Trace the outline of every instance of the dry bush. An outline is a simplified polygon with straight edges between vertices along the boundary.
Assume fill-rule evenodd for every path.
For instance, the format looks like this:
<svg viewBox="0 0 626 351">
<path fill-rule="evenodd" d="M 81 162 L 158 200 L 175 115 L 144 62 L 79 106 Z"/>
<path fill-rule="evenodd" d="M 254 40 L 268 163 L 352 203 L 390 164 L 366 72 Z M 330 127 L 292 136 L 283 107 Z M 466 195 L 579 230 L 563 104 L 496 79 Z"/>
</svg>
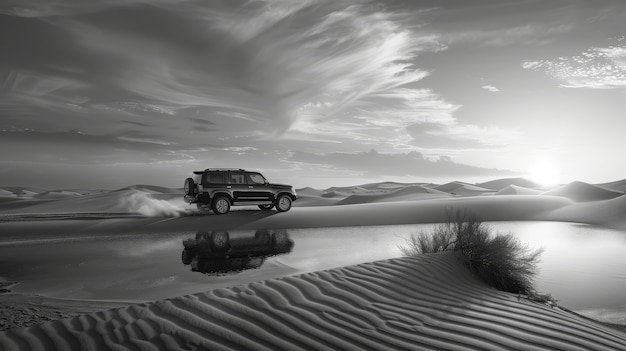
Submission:
<svg viewBox="0 0 626 351">
<path fill-rule="evenodd" d="M 491 229 L 476 216 L 467 211 L 461 210 L 447 210 L 447 218 L 446 222 L 436 225 L 432 233 L 420 232 L 413 236 L 407 242 L 409 247 L 400 247 L 404 255 L 413 255 L 446 251 L 459 251 L 466 257 L 468 267 L 486 282 L 500 290 L 514 293 L 535 291 L 533 287 L 533 280 L 537 273 L 538 263 L 543 249 L 531 250 L 511 234 L 492 233 Z"/>
<path fill-rule="evenodd" d="M 452 232 L 445 231 L 442 224 L 440 228 L 439 225 L 434 231 L 434 233 L 426 232 L 419 232 L 415 235 L 412 235 L 410 239 L 407 240 L 408 247 L 399 247 L 402 253 L 407 256 L 412 256 L 427 253 L 433 253 L 446 251 L 450 249 L 454 244 L 455 237 Z"/>
</svg>

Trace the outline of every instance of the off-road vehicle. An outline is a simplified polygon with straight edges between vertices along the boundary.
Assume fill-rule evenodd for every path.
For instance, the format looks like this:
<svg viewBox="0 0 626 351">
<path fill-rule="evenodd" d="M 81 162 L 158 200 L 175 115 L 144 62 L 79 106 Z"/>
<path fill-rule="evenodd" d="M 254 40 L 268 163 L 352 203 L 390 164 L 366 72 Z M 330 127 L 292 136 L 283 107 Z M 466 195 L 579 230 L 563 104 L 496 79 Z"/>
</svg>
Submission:
<svg viewBox="0 0 626 351">
<path fill-rule="evenodd" d="M 297 197 L 295 189 L 291 185 L 275 184 L 270 184 L 261 173 L 248 171 L 241 169 L 206 169 L 202 171 L 194 171 L 192 177 L 186 179 L 184 183 L 184 200 L 191 204 L 195 203 L 198 209 L 202 211 L 212 210 L 215 214 L 224 214 L 229 212 L 231 206 L 244 205 L 256 205 L 262 210 L 269 210 L 274 207 L 280 212 L 288 211 Z"/>
<path fill-rule="evenodd" d="M 290 238 L 288 232 L 284 230 L 258 230 L 253 233 L 237 232 L 231 233 L 223 231 L 197 232 L 195 239 L 191 238 L 183 241 L 182 261 L 184 265 L 190 265 L 192 270 L 204 273 L 216 273 L 237 272 L 247 269 L 259 268 L 264 262 L 267 257 L 289 253 L 295 244 Z"/>
</svg>

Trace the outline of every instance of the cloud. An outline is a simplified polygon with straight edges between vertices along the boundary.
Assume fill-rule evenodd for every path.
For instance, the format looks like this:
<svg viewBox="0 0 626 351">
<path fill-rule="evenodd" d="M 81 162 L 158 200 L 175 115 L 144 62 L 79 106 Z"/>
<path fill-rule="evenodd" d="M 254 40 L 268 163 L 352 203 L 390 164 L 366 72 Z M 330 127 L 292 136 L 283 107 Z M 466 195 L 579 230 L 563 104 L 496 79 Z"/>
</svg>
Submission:
<svg viewBox="0 0 626 351">
<path fill-rule="evenodd" d="M 416 124 L 407 128 L 413 139 L 413 144 L 425 150 L 431 149 L 435 152 L 442 153 L 457 153 L 461 151 L 479 150 L 499 148 L 512 144 L 518 141 L 523 135 L 519 130 L 513 129 L 505 129 L 494 125 L 482 127 L 476 125 L 466 124 L 462 124 L 455 121 L 449 124 L 425 123 Z"/>
<path fill-rule="evenodd" d="M 321 121 L 318 119 L 326 107 L 323 103 L 317 104 L 304 108 L 300 111 L 298 119 L 287 132 L 286 136 L 301 137 L 305 135 L 315 135 L 324 139 L 348 143 L 356 141 L 361 145 L 380 145 L 385 144 L 388 150 L 415 149 L 415 140 L 410 129 L 417 124 L 423 124 L 444 126 L 456 123 L 453 113 L 461 107 L 447 101 L 428 89 L 417 89 L 399 88 L 391 90 L 371 95 L 371 100 L 353 104 L 351 108 L 344 111 L 340 118 L 332 118 Z"/>
<path fill-rule="evenodd" d="M 515 45 L 545 45 L 555 41 L 557 35 L 563 34 L 571 31 L 575 27 L 570 24 L 564 24 L 556 26 L 549 26 L 537 24 L 525 24 L 519 26 L 489 30 L 467 30 L 445 34 L 442 39 L 447 45 L 464 44 L 476 44 L 481 47 L 501 47 Z"/>
<path fill-rule="evenodd" d="M 18 18 L 11 20 L 11 26 L 19 27 L 19 36 L 5 33 L 10 45 L 4 49 L 12 54 L 4 68 L 8 75 L 3 84 L 9 95 L 7 107 L 16 110 L 35 105 L 42 110 L 57 112 L 59 125 L 73 121 L 65 119 L 62 112 L 69 111 L 72 116 L 86 115 L 96 110 L 135 114 L 141 109 L 185 118 L 191 115 L 190 109 L 212 109 L 215 126 L 202 128 L 204 132 L 217 131 L 252 137 L 273 137 L 281 134 L 301 118 L 322 123 L 328 120 L 343 118 L 346 111 L 364 105 L 389 105 L 389 101 L 413 98 L 397 89 L 423 79 L 428 73 L 413 66 L 413 60 L 422 52 L 444 50 L 437 36 L 420 32 L 411 13 L 396 13 L 367 2 L 349 3 L 330 1 L 233 1 L 226 3 L 209 3 L 190 1 L 160 1 L 147 5 L 142 1 L 89 4 L 72 0 L 38 1 L 13 2 L 3 5 L 1 12 Z M 24 50 L 24 42 L 54 43 L 54 48 L 29 46 Z M 95 129 L 109 122 L 105 119 L 101 122 L 77 126 L 84 130 Z M 304 108 L 312 103 L 324 107 L 312 112 Z M 426 103 L 429 97 L 420 92 L 421 96 L 421 104 Z M 40 17 L 45 21 L 33 21 L 32 17 Z"/>
<path fill-rule="evenodd" d="M 568 88 L 613 89 L 621 89 L 626 88 L 626 39 L 622 37 L 614 40 L 615 44 L 605 47 L 593 47 L 578 55 L 549 60 L 526 61 L 521 64 L 522 68 L 532 70 L 543 71 L 549 76 L 561 82 L 560 86 Z"/>
<path fill-rule="evenodd" d="M 212 1 L 179 0 L 86 2 L 77 0 L 8 0 L 1 4 L 3 53 L 0 57 L 1 129 L 16 132 L 0 142 L 9 149 L 22 146 L 24 156 L 35 162 L 97 163 L 138 167 L 142 164 L 206 166 L 202 163 L 239 167 L 242 163 L 290 168 L 292 149 L 324 155 L 373 148 L 396 155 L 449 142 L 447 149 L 483 148 L 501 145 L 489 128 L 461 124 L 453 115 L 462 107 L 426 87 L 425 79 L 432 73 L 418 66 L 420 55 L 448 49 L 441 36 L 427 31 L 419 9 L 400 12 L 371 1 L 336 1 L 246 0 Z M 21 156 L 5 152 L 8 161 L 18 162 Z M 67 130 L 81 130 L 78 136 Z"/>
<path fill-rule="evenodd" d="M 349 153 L 331 153 L 318 155 L 310 153 L 300 152 L 294 153 L 292 158 L 296 161 L 305 163 L 322 165 L 326 167 L 361 171 L 370 176 L 407 176 L 431 178 L 444 177 L 472 177 L 485 176 L 508 175 L 515 174 L 511 171 L 476 167 L 453 162 L 449 157 L 441 157 L 436 160 L 427 159 L 420 152 L 398 153 L 379 153 L 373 149 L 369 152 Z"/>
<path fill-rule="evenodd" d="M 481 88 L 486 90 L 490 92 L 499 92 L 500 90 L 496 87 L 492 85 L 484 85 L 486 86 L 482 86 Z"/>
<path fill-rule="evenodd" d="M 61 132 L 39 132 L 31 130 L 23 130 L 7 131 L 0 131 L 0 158 L 5 162 L 19 162 L 23 161 L 36 162 L 47 162 L 65 164 L 127 164 L 131 163 L 139 165 L 156 164 L 185 164 L 194 162 L 195 158 L 189 153 L 184 151 L 182 146 L 136 131 L 128 131 L 118 135 L 100 135 L 86 134 L 76 130 Z"/>
<path fill-rule="evenodd" d="M 66 0 L 4 0 L 0 6 L 0 14 L 29 18 L 44 18 L 54 16 L 67 16 L 91 13 L 102 11 L 111 8 L 139 3 L 145 3 L 145 0 L 111 0 L 102 2 L 98 1 Z M 160 2 L 172 2 L 169 0 L 151 0 L 152 3 L 156 4 Z"/>
</svg>

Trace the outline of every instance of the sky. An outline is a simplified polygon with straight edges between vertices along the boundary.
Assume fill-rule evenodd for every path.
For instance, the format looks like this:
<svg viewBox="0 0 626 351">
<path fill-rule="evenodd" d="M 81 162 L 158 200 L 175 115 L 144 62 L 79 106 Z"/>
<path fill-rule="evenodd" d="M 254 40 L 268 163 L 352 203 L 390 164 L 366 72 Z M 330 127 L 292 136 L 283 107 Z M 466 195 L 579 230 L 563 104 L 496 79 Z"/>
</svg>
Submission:
<svg viewBox="0 0 626 351">
<path fill-rule="evenodd" d="M 2 0 L 0 6 L 0 185 L 17 185 L 44 188 L 116 188 L 138 183 L 180 187 L 193 170 L 230 167 L 261 171 L 270 181 L 321 188 L 385 181 L 445 183 L 454 180 L 477 182 L 499 178 L 523 176 L 545 183 L 565 183 L 576 180 L 597 184 L 626 178 L 626 165 L 622 155 L 626 147 L 626 1 L 543 0 L 418 1 L 264 0 L 121 0 L 99 1 L 67 0 Z"/>
</svg>

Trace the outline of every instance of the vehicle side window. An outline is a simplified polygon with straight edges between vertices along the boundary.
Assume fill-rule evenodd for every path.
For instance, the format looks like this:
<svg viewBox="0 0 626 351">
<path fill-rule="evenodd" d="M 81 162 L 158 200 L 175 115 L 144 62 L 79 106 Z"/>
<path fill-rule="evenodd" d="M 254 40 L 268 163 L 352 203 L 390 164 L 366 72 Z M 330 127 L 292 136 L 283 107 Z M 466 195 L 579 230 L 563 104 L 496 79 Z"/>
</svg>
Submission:
<svg viewBox="0 0 626 351">
<path fill-rule="evenodd" d="M 265 184 L 265 179 L 261 174 L 257 173 L 249 173 L 248 175 L 249 183 L 254 184 Z"/>
<path fill-rule="evenodd" d="M 230 175 L 230 184 L 246 184 L 244 174 L 232 173 Z"/>
<path fill-rule="evenodd" d="M 206 179 L 207 183 L 212 184 L 224 184 L 226 183 L 225 174 L 222 172 L 208 172 L 207 175 Z"/>
</svg>

